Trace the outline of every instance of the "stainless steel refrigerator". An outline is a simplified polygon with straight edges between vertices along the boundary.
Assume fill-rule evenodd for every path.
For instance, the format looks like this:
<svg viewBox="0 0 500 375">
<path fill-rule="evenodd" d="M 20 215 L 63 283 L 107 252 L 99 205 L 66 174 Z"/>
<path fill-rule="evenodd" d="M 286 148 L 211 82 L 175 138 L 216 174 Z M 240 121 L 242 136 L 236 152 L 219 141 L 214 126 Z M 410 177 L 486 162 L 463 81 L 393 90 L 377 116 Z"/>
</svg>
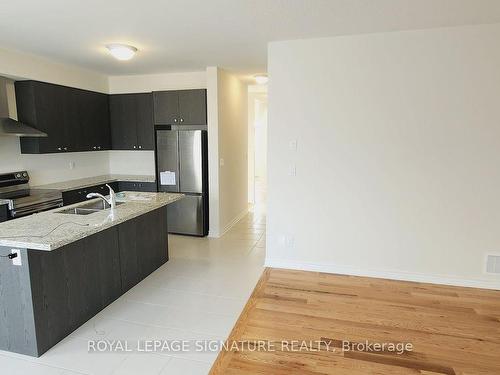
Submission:
<svg viewBox="0 0 500 375">
<path fill-rule="evenodd" d="M 208 165 L 207 142 L 207 131 L 202 129 L 182 129 L 182 127 L 175 128 L 167 126 L 156 126 L 156 174 L 159 192 L 177 192 L 185 194 L 184 198 L 168 206 L 168 229 L 170 233 L 200 236 L 206 236 L 208 232 Z"/>
</svg>

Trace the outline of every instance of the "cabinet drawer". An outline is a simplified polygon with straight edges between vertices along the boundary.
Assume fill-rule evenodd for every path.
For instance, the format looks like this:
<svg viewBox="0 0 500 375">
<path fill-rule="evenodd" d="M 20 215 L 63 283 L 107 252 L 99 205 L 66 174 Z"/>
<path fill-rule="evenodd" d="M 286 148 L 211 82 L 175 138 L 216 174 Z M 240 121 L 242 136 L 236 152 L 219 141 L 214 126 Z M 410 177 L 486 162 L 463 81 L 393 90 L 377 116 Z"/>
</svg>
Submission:
<svg viewBox="0 0 500 375">
<path fill-rule="evenodd" d="M 8 206 L 4 204 L 5 205 L 0 205 L 0 222 L 2 222 L 8 220 Z"/>
<path fill-rule="evenodd" d="M 155 182 L 144 182 L 124 181 L 120 181 L 119 184 L 119 191 L 129 191 L 150 192 L 155 192 L 157 191 L 157 187 Z"/>
<path fill-rule="evenodd" d="M 104 184 L 96 185 L 84 188 L 63 192 L 63 203 L 65 206 L 81 202 L 87 200 L 86 195 L 90 193 L 99 193 L 103 195 L 107 195 L 109 191 L 108 187 Z M 109 184 L 115 192 L 119 191 L 119 187 L 118 182 L 111 182 Z"/>
</svg>

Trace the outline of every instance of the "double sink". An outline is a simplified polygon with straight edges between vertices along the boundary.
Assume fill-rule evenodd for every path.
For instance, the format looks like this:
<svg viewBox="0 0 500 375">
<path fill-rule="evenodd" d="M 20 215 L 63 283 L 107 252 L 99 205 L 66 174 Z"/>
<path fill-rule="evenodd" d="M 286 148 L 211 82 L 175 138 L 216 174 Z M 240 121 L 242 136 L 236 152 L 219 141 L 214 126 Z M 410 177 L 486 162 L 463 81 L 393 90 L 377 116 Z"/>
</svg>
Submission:
<svg viewBox="0 0 500 375">
<path fill-rule="evenodd" d="M 86 215 L 101 211 L 106 210 L 110 208 L 109 204 L 103 200 L 99 199 L 99 200 L 94 201 L 71 208 L 65 209 L 57 212 L 57 213 L 66 214 L 82 215 Z M 116 207 L 122 204 L 126 202 L 116 202 Z"/>
</svg>

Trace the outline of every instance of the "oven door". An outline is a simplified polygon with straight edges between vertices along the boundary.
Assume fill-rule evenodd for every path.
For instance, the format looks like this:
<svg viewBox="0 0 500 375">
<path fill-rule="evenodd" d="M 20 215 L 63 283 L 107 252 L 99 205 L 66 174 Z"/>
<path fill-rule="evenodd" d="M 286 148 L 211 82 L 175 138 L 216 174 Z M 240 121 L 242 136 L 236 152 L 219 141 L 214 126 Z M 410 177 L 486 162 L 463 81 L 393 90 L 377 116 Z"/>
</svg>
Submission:
<svg viewBox="0 0 500 375">
<path fill-rule="evenodd" d="M 36 204 L 20 206 L 15 205 L 14 209 L 10 210 L 10 215 L 12 219 L 30 215 L 36 213 L 49 210 L 56 208 L 62 207 L 63 203 L 62 199 L 55 199 L 57 200 L 38 202 Z"/>
<path fill-rule="evenodd" d="M 11 218 L 17 218 L 39 212 L 45 211 L 63 206 L 62 194 L 60 191 L 48 189 L 30 189 L 29 195 L 13 199 L 9 208 Z"/>
</svg>

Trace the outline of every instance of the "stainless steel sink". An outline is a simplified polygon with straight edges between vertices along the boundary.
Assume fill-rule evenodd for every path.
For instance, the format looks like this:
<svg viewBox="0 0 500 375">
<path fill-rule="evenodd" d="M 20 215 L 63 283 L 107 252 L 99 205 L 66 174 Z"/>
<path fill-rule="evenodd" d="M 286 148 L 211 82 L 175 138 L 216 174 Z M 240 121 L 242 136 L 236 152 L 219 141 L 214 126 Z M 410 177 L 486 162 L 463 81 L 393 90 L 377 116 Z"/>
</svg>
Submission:
<svg viewBox="0 0 500 375">
<path fill-rule="evenodd" d="M 62 210 L 56 213 L 69 214 L 82 215 L 86 215 L 105 210 L 110 208 L 110 205 L 106 202 L 102 200 L 97 200 L 99 201 L 92 202 L 85 204 L 80 205 L 80 206 Z M 125 202 L 116 202 L 117 207 Z"/>
</svg>

